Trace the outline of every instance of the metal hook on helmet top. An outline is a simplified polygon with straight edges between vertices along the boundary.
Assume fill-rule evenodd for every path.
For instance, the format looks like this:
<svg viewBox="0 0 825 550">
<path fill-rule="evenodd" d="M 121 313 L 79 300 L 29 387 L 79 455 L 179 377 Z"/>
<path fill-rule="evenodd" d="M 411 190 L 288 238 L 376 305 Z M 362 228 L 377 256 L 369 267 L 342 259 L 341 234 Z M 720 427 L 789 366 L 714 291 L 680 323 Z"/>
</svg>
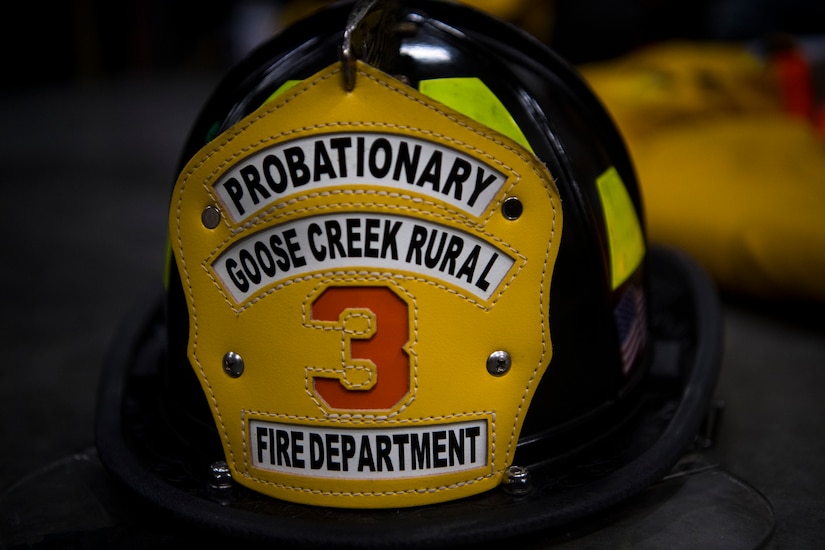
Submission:
<svg viewBox="0 0 825 550">
<path fill-rule="evenodd" d="M 344 86 L 347 91 L 351 91 L 355 88 L 356 62 L 359 59 L 379 69 L 387 70 L 398 51 L 398 37 L 395 31 L 400 12 L 400 3 L 396 0 L 359 0 L 350 12 L 344 32 L 341 48 L 342 71 L 344 80 Z"/>
</svg>

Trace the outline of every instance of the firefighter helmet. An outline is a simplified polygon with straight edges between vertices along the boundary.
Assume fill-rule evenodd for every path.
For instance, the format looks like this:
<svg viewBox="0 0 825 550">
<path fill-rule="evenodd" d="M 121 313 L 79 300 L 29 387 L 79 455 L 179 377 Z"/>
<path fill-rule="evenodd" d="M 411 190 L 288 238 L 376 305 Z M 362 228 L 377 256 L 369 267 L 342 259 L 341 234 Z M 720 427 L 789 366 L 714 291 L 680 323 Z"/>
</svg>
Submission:
<svg viewBox="0 0 825 550">
<path fill-rule="evenodd" d="M 126 329 L 107 370 L 98 418 L 98 446 L 105 465 L 153 502 L 199 524 L 218 523 L 222 531 L 290 542 L 464 542 L 558 524 L 604 508 L 644 488 L 670 469 L 695 435 L 716 381 L 720 349 L 718 305 L 712 287 L 688 258 L 647 245 L 640 195 L 628 153 L 606 113 L 575 71 L 540 43 L 510 25 L 455 2 L 360 2 L 321 10 L 263 44 L 226 76 L 203 109 L 186 144 L 169 206 L 170 259 L 162 308 L 152 303 Z"/>
</svg>

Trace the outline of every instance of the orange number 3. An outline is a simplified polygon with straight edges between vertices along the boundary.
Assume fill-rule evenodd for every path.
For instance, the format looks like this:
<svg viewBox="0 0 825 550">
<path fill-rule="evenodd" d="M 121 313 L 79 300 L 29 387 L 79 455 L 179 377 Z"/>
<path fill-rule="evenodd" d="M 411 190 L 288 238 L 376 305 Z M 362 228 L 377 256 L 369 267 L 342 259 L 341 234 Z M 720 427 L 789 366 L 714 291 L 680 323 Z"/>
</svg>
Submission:
<svg viewBox="0 0 825 550">
<path fill-rule="evenodd" d="M 314 373 L 314 390 L 331 408 L 354 410 L 390 410 L 410 392 L 410 357 L 406 348 L 410 339 L 409 304 L 388 287 L 369 287 L 341 286 L 328 288 L 312 302 L 311 316 L 313 320 L 331 322 L 342 334 L 344 348 L 341 355 L 342 374 L 333 378 L 324 373 Z M 369 364 L 375 379 L 362 387 L 345 385 L 343 378 L 354 368 L 353 363 Z M 365 317 L 375 324 L 366 332 L 355 332 L 347 328 L 346 321 L 351 316 Z"/>
</svg>

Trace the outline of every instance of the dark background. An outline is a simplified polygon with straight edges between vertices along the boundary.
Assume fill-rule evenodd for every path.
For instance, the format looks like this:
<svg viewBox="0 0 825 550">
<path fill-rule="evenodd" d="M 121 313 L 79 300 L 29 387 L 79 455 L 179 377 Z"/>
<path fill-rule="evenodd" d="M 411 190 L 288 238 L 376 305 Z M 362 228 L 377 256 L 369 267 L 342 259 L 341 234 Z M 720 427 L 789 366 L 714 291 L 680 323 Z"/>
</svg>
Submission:
<svg viewBox="0 0 825 550">
<path fill-rule="evenodd" d="M 276 31 L 290 12 L 279 2 L 125 0 L 78 0 L 45 2 L 4 2 L 0 102 L 0 341 L 0 492 L 62 457 L 92 445 L 96 383 L 109 344 L 124 315 L 149 287 L 160 288 L 164 258 L 167 201 L 183 141 L 202 104 L 227 68 L 255 44 Z M 821 303 L 767 299 L 722 288 L 726 338 L 723 372 L 718 393 L 727 405 L 715 457 L 731 472 L 753 484 L 771 500 L 777 517 L 776 548 L 825 548 L 825 307 Z M 650 0 L 560 0 L 555 3 L 551 45 L 574 63 L 611 58 L 650 42 L 671 38 L 749 40 L 779 31 L 800 34 L 825 34 L 825 3 L 820 1 Z"/>
</svg>

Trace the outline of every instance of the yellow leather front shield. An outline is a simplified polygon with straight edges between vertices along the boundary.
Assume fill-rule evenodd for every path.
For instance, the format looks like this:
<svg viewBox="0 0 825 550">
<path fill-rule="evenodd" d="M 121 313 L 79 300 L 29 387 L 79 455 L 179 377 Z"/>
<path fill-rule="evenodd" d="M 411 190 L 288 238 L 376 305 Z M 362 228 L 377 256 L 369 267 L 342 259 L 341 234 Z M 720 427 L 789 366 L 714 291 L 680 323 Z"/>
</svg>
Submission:
<svg viewBox="0 0 825 550">
<path fill-rule="evenodd" d="M 355 90 L 346 92 L 338 64 L 326 69 L 271 100 L 208 144 L 184 168 L 173 191 L 169 235 L 190 313 L 188 354 L 213 411 L 234 480 L 254 490 L 287 501 L 335 507 L 393 507 L 429 504 L 478 493 L 496 486 L 512 461 L 523 418 L 553 352 L 547 318 L 551 279 L 562 229 L 562 211 L 555 183 L 543 164 L 519 144 L 451 110 L 369 66 L 358 63 Z"/>
</svg>

